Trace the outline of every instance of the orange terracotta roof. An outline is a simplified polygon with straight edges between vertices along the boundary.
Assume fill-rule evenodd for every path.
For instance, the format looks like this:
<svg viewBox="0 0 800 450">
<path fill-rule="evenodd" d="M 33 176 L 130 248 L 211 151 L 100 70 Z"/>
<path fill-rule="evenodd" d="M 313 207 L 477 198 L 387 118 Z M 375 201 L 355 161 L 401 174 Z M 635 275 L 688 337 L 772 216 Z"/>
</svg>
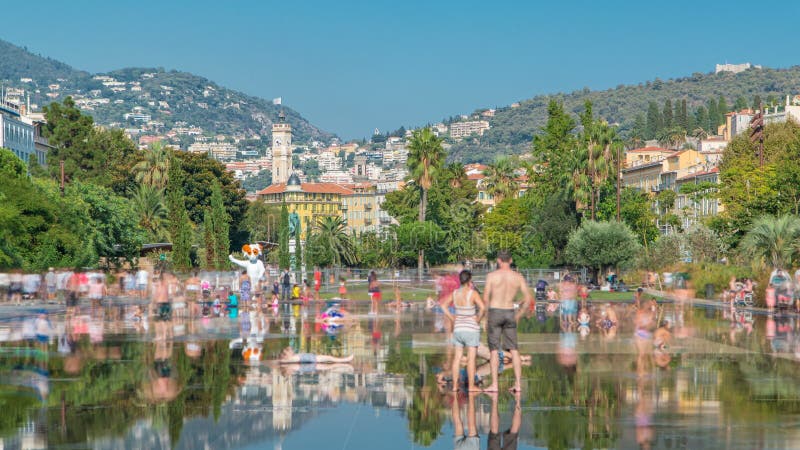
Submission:
<svg viewBox="0 0 800 450">
<path fill-rule="evenodd" d="M 467 179 L 472 180 L 480 180 L 486 177 L 485 176 L 482 172 L 480 173 L 475 173 L 469 174 L 467 175 Z"/>
<path fill-rule="evenodd" d="M 677 179 L 676 181 L 680 181 L 695 178 L 700 176 L 707 175 L 720 172 L 718 167 L 714 167 L 708 171 L 704 171 L 693 173 Z"/>
<path fill-rule="evenodd" d="M 325 193 L 345 195 L 353 195 L 355 191 L 334 183 L 301 183 L 301 191 L 308 193 Z M 280 183 L 269 186 L 262 190 L 257 192 L 258 195 L 266 195 L 286 192 L 286 183 Z"/>
</svg>

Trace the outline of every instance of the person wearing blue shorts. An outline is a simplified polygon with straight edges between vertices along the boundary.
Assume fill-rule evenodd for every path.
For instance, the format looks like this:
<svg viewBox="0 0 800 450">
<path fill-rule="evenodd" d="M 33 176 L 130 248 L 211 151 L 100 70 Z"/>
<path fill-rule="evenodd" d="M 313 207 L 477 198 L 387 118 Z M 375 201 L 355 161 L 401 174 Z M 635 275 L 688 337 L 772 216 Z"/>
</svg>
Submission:
<svg viewBox="0 0 800 450">
<path fill-rule="evenodd" d="M 468 390 L 472 392 L 481 390 L 475 386 L 476 356 L 477 348 L 480 342 L 480 328 L 479 324 L 485 309 L 484 304 L 479 295 L 474 291 L 471 281 L 471 272 L 464 270 L 459 273 L 460 287 L 442 304 L 444 315 L 454 322 L 452 343 L 455 347 L 455 352 L 453 360 L 452 373 L 453 380 L 459 380 L 460 364 L 464 348 L 467 347 L 467 372 Z M 458 390 L 458 383 L 453 382 L 453 392 Z M 450 305 L 454 305 L 454 313 L 450 309 Z"/>
</svg>

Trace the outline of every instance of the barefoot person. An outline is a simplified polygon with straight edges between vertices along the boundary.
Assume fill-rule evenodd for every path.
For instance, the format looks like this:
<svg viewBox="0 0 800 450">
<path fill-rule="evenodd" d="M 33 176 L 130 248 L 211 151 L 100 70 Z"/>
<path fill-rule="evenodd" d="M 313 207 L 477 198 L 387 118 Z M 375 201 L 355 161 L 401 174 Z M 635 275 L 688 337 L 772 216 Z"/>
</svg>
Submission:
<svg viewBox="0 0 800 450">
<path fill-rule="evenodd" d="M 442 306 L 444 314 L 454 323 L 453 334 L 453 344 L 455 348 L 452 369 L 453 381 L 458 379 L 463 348 L 467 347 L 467 371 L 468 391 L 473 392 L 480 391 L 474 384 L 476 365 L 475 361 L 476 352 L 480 339 L 480 324 L 484 311 L 484 305 L 479 296 L 471 287 L 471 272 L 464 270 L 459 273 L 460 287 L 447 298 Z M 449 310 L 450 303 L 455 305 L 455 315 L 451 314 Z M 453 382 L 453 391 L 458 391 L 458 384 Z M 476 313 L 476 304 L 479 309 Z"/>
<path fill-rule="evenodd" d="M 527 304 L 533 300 L 525 280 L 521 275 L 511 269 L 512 258 L 508 251 L 502 250 L 497 256 L 498 269 L 488 274 L 486 279 L 484 295 L 484 302 L 488 307 L 488 344 L 491 354 L 492 384 L 484 390 L 495 393 L 498 389 L 498 379 L 499 350 L 508 350 L 512 357 L 512 362 L 515 378 L 515 383 L 511 390 L 517 393 L 521 388 L 521 361 L 517 346 L 517 321 L 526 310 Z M 514 300 L 519 292 L 523 295 L 523 301 L 515 315 Z M 501 336 L 503 341 L 501 347 Z"/>
</svg>

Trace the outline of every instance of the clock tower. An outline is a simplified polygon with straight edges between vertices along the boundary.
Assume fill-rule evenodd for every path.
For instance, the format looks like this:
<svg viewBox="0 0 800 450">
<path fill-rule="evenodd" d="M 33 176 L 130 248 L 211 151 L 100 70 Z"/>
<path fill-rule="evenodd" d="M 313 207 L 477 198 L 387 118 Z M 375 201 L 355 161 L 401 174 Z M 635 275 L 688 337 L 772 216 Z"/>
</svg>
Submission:
<svg viewBox="0 0 800 450">
<path fill-rule="evenodd" d="M 285 113 L 281 111 L 277 122 L 272 125 L 272 184 L 286 183 L 293 170 L 292 167 L 292 155 L 291 144 L 292 134 L 291 125 L 286 122 Z"/>
</svg>

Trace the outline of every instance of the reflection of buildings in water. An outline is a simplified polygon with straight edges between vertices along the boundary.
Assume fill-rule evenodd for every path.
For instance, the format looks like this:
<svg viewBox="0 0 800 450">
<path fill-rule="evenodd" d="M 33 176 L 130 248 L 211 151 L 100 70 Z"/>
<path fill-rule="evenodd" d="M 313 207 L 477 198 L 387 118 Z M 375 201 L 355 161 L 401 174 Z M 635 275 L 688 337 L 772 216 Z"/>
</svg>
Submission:
<svg viewBox="0 0 800 450">
<path fill-rule="evenodd" d="M 277 431 L 284 431 L 290 429 L 292 425 L 292 392 L 291 379 L 281 375 L 275 371 L 272 377 L 272 413 L 273 429 Z M 240 396 L 242 391 L 240 390 Z"/>
<path fill-rule="evenodd" d="M 41 425 L 42 420 L 29 418 L 24 424 L 17 429 L 17 435 L 5 437 L 0 437 L 0 449 L 13 449 L 18 448 L 35 450 L 48 448 L 46 436 L 47 432 Z"/>
</svg>

